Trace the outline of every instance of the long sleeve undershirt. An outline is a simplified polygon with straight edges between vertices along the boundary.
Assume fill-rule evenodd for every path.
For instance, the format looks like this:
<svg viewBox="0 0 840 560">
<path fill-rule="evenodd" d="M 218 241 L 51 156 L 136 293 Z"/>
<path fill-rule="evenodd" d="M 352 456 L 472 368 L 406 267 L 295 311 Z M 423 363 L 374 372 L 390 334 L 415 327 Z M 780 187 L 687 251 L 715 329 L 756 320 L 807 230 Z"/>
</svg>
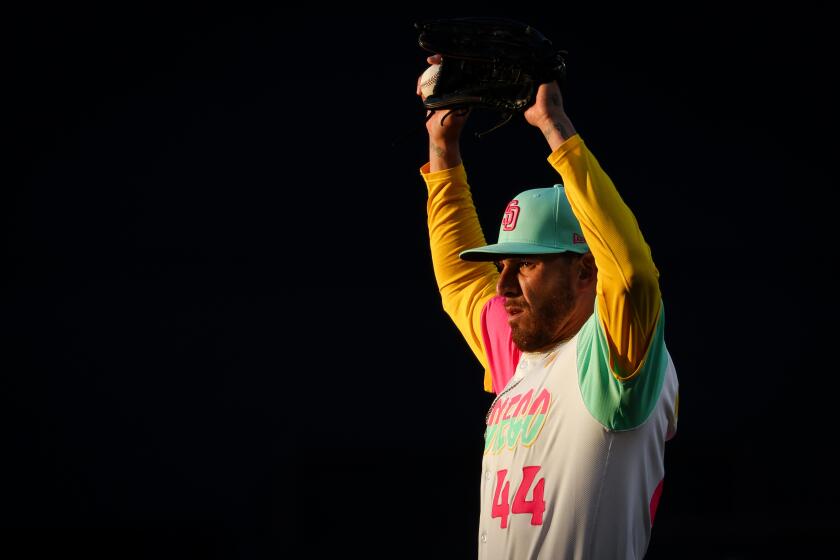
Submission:
<svg viewBox="0 0 840 560">
<path fill-rule="evenodd" d="M 660 309 L 659 275 L 634 215 L 624 203 L 612 182 L 589 151 L 577 134 L 566 141 L 547 158 L 561 177 L 572 209 L 578 219 L 598 269 L 596 289 L 598 312 L 610 346 L 610 364 L 615 377 L 622 381 L 632 378 L 643 361 Z M 450 169 L 429 173 L 427 164 L 420 169 L 429 193 L 427 208 L 433 266 L 444 307 L 485 369 L 485 389 L 493 392 L 488 362 L 482 340 L 481 313 L 484 306 L 496 293 L 497 271 L 492 263 L 463 261 L 458 256 L 461 251 L 485 245 L 485 240 L 479 224 L 463 164 Z"/>
</svg>

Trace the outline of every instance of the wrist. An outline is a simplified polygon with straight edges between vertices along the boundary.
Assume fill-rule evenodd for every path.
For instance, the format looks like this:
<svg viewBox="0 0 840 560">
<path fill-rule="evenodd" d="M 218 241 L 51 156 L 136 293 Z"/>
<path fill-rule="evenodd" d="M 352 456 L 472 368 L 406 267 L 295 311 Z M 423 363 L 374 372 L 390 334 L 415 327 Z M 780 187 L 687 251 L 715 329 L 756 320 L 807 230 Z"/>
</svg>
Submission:
<svg viewBox="0 0 840 560">
<path fill-rule="evenodd" d="M 429 153 L 430 171 L 436 171 L 453 168 L 461 163 L 460 147 L 458 141 L 450 142 L 430 140 Z"/>
<path fill-rule="evenodd" d="M 451 134 L 429 134 L 430 145 L 435 145 L 451 149 L 459 146 L 460 142 L 460 134 L 454 134 L 456 135 Z"/>
<path fill-rule="evenodd" d="M 576 131 L 570 119 L 564 114 L 558 114 L 556 115 L 548 115 L 536 125 L 540 130 L 548 143 L 552 151 L 556 150 L 559 146 L 569 138 L 575 135 Z"/>
</svg>

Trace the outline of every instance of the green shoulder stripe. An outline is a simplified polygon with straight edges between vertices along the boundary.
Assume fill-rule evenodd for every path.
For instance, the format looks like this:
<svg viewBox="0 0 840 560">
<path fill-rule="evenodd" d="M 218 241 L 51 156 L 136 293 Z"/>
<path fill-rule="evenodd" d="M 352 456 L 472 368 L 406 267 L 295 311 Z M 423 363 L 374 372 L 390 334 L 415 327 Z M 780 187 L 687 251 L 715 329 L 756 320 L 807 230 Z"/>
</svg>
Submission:
<svg viewBox="0 0 840 560">
<path fill-rule="evenodd" d="M 660 303 L 660 312 L 651 342 L 638 373 L 630 380 L 622 383 L 615 378 L 609 366 L 609 350 L 605 334 L 596 310 L 580 331 L 577 348 L 578 381 L 584 404 L 595 419 L 608 429 L 618 431 L 634 429 L 644 423 L 657 403 L 663 383 L 667 364 L 667 353 L 664 341 L 664 307 Z"/>
</svg>

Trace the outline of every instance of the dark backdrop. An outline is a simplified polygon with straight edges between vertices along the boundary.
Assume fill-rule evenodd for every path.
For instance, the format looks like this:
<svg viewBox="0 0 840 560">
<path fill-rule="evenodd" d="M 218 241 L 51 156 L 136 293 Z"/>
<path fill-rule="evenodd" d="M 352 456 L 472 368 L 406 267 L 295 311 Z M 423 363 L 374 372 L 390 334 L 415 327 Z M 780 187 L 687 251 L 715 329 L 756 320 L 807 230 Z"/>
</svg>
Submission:
<svg viewBox="0 0 840 560">
<path fill-rule="evenodd" d="M 1 550 L 10 559 L 74 553 L 112 558 L 285 558 L 294 542 L 304 546 L 302 557 L 475 557 L 483 416 L 491 398 L 481 391 L 482 371 L 439 306 L 427 246 L 424 187 L 417 170 L 427 157 L 421 111 L 413 83 L 426 64 L 411 23 L 421 16 L 369 16 L 359 9 L 297 17 L 279 10 L 240 13 L 198 4 L 188 8 L 32 8 L 9 17 L 5 119 L 11 142 L 3 192 L 6 286 L 3 303 Z M 633 6 L 614 12 L 599 8 L 508 15 L 530 22 L 569 52 L 566 109 L 638 218 L 659 268 L 667 313 L 666 337 L 681 381 L 680 432 L 668 446 L 666 486 L 648 558 L 741 558 L 790 556 L 818 550 L 840 530 L 833 435 L 834 277 L 836 89 L 831 89 L 837 54 L 827 13 L 806 8 L 733 14 L 729 7 L 704 4 L 662 12 Z M 493 240 L 507 199 L 525 188 L 556 183 L 541 135 L 519 120 L 480 140 L 465 139 L 463 151 L 485 232 Z M 471 132 L 492 127 L 493 116 L 479 113 L 472 118 Z"/>
</svg>

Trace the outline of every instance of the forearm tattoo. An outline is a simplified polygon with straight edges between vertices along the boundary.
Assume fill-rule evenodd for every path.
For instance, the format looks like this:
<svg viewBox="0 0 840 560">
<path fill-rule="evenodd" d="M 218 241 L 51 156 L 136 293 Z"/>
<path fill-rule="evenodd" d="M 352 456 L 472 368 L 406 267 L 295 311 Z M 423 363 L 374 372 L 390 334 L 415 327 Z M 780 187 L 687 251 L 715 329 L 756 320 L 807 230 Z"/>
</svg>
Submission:
<svg viewBox="0 0 840 560">
<path fill-rule="evenodd" d="M 559 132 L 563 139 L 567 138 L 571 135 L 569 129 L 563 122 L 559 121 L 553 121 L 551 125 L 543 129 L 542 131 L 545 137 L 549 138 L 553 131 Z"/>
<path fill-rule="evenodd" d="M 554 131 L 558 131 L 563 138 L 567 138 L 571 135 L 571 131 L 565 123 L 559 120 L 551 122 L 551 125 L 541 130 L 547 139 Z M 548 102 L 551 106 L 558 107 L 562 107 L 562 100 L 560 94 L 557 92 L 552 92 L 549 96 Z"/>
<path fill-rule="evenodd" d="M 440 158 L 444 157 L 446 153 L 445 149 L 439 146 L 432 144 L 431 147 L 436 157 Z"/>
</svg>

